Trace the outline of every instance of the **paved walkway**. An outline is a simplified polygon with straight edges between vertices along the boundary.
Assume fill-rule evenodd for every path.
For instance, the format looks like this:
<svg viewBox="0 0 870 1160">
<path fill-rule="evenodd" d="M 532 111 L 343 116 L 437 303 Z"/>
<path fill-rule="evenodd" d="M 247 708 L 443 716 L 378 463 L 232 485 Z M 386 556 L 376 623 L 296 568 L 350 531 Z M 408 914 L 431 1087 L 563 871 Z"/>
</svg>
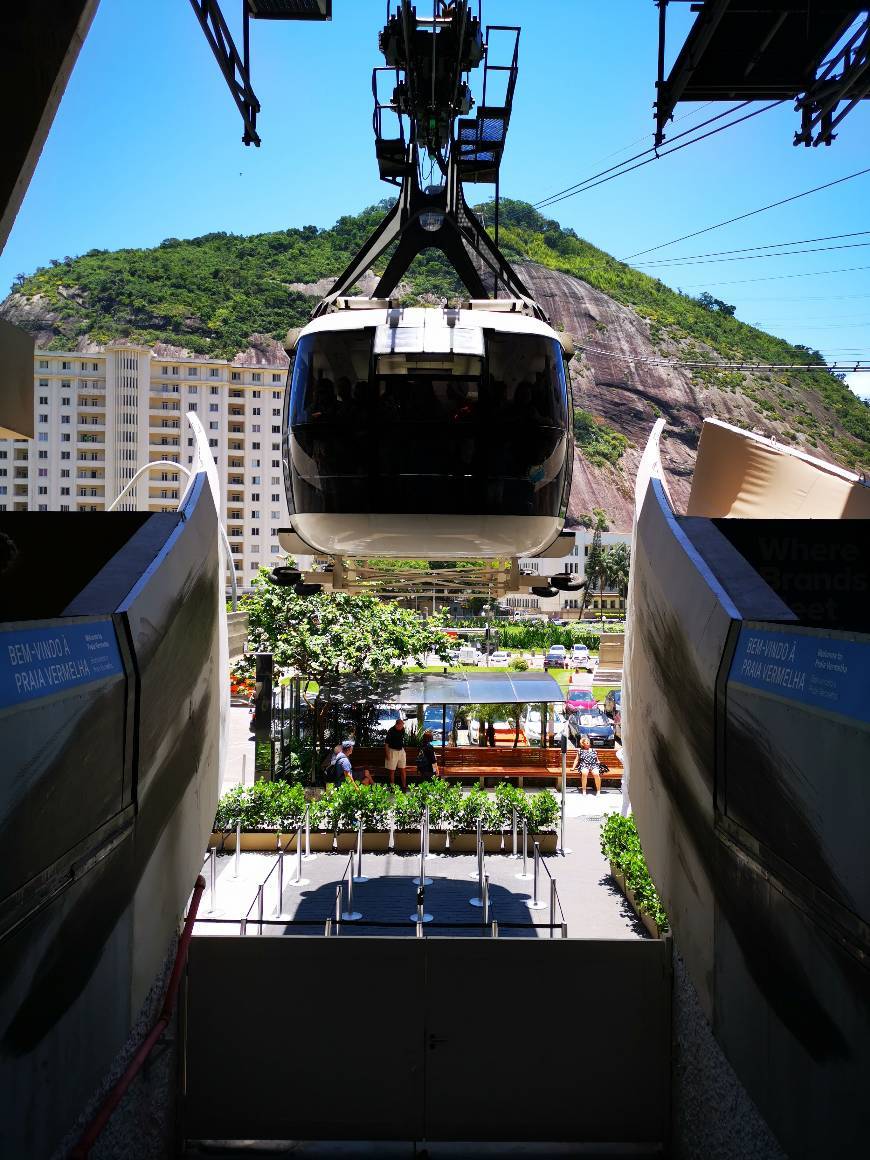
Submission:
<svg viewBox="0 0 870 1160">
<path fill-rule="evenodd" d="M 566 842 L 571 852 L 542 858 L 538 898 L 549 904 L 549 873 L 556 879 L 561 911 L 556 922 L 566 921 L 569 938 L 635 938 L 647 936 L 613 883 L 599 848 L 599 819 L 604 809 L 619 808 L 621 796 L 617 790 L 604 791 L 599 799 L 572 789 L 567 796 Z M 363 855 L 363 872 L 369 881 L 355 885 L 355 908 L 361 911 L 367 924 L 343 923 L 342 934 L 403 934 L 415 934 L 409 917 L 416 906 L 416 887 L 413 880 L 419 873 L 420 855 L 388 853 Z M 469 902 L 477 894 L 476 861 L 473 855 L 431 855 L 426 864 L 426 875 L 433 880 L 425 889 L 425 908 L 440 925 L 425 928 L 432 934 L 474 935 L 480 933 L 481 911 Z M 283 916 L 310 921 L 313 926 L 264 926 L 264 934 L 321 933 L 326 917 L 334 914 L 336 887 L 348 871 L 348 854 L 319 854 L 302 865 L 306 884 L 295 886 L 296 854 L 284 855 Z M 534 928 L 534 922 L 549 923 L 549 906 L 533 911 L 527 905 L 534 883 L 518 879 L 523 861 L 503 854 L 486 856 L 485 869 L 490 879 L 491 916 L 500 923 L 500 937 L 549 937 L 549 929 Z M 265 880 L 264 917 L 274 918 L 277 901 L 277 872 L 274 854 L 242 853 L 239 878 L 235 878 L 235 857 L 231 854 L 217 857 L 217 903 L 221 918 L 240 919 L 247 911 L 255 919 L 257 887 Z M 236 925 L 197 923 L 197 935 L 238 934 Z M 202 917 L 210 917 L 211 899 L 207 890 L 201 908 Z M 398 922 L 399 928 L 379 925 Z"/>
</svg>

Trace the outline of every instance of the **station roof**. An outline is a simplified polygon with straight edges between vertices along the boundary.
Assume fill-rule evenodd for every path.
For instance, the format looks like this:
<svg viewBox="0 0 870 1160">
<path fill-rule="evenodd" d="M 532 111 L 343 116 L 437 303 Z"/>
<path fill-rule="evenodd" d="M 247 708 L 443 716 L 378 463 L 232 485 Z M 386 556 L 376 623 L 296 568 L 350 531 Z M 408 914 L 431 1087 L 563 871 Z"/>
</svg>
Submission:
<svg viewBox="0 0 870 1160">
<path fill-rule="evenodd" d="M 327 685 L 320 685 L 320 697 L 326 700 L 354 704 L 366 701 L 381 704 L 497 704 L 550 703 L 563 701 L 565 694 L 558 682 L 546 672 L 506 672 L 474 671 L 470 672 L 438 674 L 378 675 L 364 676 L 349 674 Z"/>
</svg>

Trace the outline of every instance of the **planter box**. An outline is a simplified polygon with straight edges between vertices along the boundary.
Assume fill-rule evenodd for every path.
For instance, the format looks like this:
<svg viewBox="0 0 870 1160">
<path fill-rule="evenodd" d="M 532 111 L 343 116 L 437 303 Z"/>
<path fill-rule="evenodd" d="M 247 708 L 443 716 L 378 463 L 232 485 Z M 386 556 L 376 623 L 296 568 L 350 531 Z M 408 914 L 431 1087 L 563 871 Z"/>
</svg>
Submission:
<svg viewBox="0 0 870 1160">
<path fill-rule="evenodd" d="M 558 834 L 554 831 L 538 832 L 529 836 L 532 852 L 534 848 L 533 842 L 538 841 L 541 855 L 552 855 L 556 853 L 558 846 Z"/>
<path fill-rule="evenodd" d="M 370 831 L 363 834 L 363 852 L 386 853 L 390 847 L 390 836 L 388 831 Z"/>
<path fill-rule="evenodd" d="M 649 914 L 640 910 L 634 895 L 628 887 L 623 874 L 617 870 L 615 866 L 611 861 L 610 866 L 610 872 L 615 881 L 639 919 L 652 938 L 660 940 L 663 936 L 655 922 Z"/>
<path fill-rule="evenodd" d="M 419 853 L 420 847 L 420 833 L 419 829 L 407 830 L 400 830 L 398 829 L 394 831 L 393 840 L 393 848 L 396 853 Z M 432 849 L 431 840 L 432 835 L 430 831 L 430 849 Z"/>
<path fill-rule="evenodd" d="M 476 853 L 476 831 L 459 831 L 451 832 L 450 843 L 450 852 L 460 854 Z M 488 854 L 502 853 L 502 831 L 483 831 L 484 851 Z M 508 845 L 511 838 L 508 836 Z"/>
<path fill-rule="evenodd" d="M 277 853 L 276 832 L 260 830 L 248 831 L 242 830 L 240 848 L 242 852 L 256 852 Z M 310 831 L 310 848 L 312 852 L 320 852 L 331 851 L 333 844 L 333 832 Z M 221 833 L 212 833 L 210 844 L 216 846 L 220 852 L 235 853 L 236 833 L 234 829 L 225 835 Z M 281 844 L 286 853 L 296 853 L 296 830 L 289 833 L 280 833 Z M 304 830 L 302 839 L 304 851 Z"/>
<path fill-rule="evenodd" d="M 436 830 L 430 829 L 429 836 L 429 851 L 433 854 L 441 854 L 448 852 L 447 847 L 447 838 L 448 832 L 445 830 Z"/>
</svg>

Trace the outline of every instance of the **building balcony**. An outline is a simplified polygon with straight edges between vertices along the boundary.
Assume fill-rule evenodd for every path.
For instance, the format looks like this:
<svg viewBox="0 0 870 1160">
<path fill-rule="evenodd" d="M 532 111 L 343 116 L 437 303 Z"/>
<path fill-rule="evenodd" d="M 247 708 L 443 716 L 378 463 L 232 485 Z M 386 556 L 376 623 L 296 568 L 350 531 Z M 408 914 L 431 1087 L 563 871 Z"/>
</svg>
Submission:
<svg viewBox="0 0 870 1160">
<path fill-rule="evenodd" d="M 161 435 L 151 432 L 149 435 L 149 448 L 165 448 L 169 447 L 174 448 L 179 448 L 179 441 L 178 437 L 172 437 L 168 435 Z"/>
<path fill-rule="evenodd" d="M 29 493 L 29 485 L 25 484 L 23 485 L 15 484 L 13 493 L 15 497 L 27 497 Z"/>
</svg>

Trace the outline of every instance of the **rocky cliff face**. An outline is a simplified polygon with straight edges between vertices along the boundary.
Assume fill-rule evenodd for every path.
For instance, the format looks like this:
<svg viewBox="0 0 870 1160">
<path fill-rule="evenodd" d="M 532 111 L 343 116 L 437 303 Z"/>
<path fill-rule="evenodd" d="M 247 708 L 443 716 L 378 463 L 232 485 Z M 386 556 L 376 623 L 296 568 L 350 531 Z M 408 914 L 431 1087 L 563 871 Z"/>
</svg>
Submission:
<svg viewBox="0 0 870 1160">
<path fill-rule="evenodd" d="M 744 390 L 771 391 L 769 376 L 741 375 L 741 390 L 702 381 L 689 369 L 645 365 L 641 360 L 667 360 L 686 356 L 685 346 L 653 339 L 650 324 L 631 308 L 622 305 L 575 277 L 529 262 L 515 264 L 521 277 L 554 324 L 571 335 L 579 351 L 571 365 L 575 404 L 627 438 L 628 445 L 616 464 L 591 464 L 578 446 L 572 485 L 569 523 L 598 507 L 606 512 L 612 530 L 627 531 L 632 528 L 634 481 L 640 457 L 656 417 L 663 416 L 667 423 L 661 446 L 663 463 L 672 500 L 683 511 L 689 496 L 695 453 L 703 417 L 716 417 L 762 434 L 794 441 L 784 424 L 764 415 L 764 410 Z M 717 355 L 700 344 L 692 344 L 692 357 L 717 362 Z M 822 445 L 806 449 L 822 458 L 833 459 Z M 624 356 L 620 359 L 579 349 L 586 346 Z M 823 412 L 820 399 L 803 395 Z M 788 393 L 789 387 L 778 382 L 777 393 Z"/>
</svg>

